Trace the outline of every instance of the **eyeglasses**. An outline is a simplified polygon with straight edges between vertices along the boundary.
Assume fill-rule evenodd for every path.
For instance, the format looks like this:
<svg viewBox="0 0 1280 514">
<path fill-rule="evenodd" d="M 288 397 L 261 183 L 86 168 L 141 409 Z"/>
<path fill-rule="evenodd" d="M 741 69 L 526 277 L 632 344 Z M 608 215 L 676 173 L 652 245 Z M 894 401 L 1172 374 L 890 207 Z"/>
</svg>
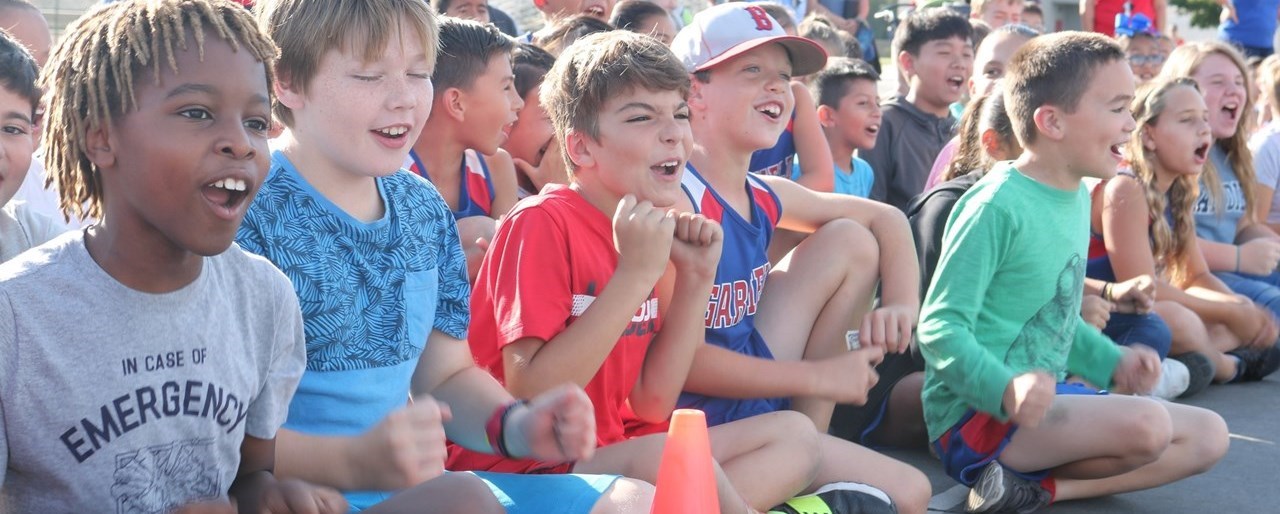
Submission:
<svg viewBox="0 0 1280 514">
<path fill-rule="evenodd" d="M 1161 65 L 1165 60 L 1165 56 L 1162 54 L 1135 54 L 1127 56 L 1128 62 L 1135 66 L 1152 65 Z"/>
</svg>

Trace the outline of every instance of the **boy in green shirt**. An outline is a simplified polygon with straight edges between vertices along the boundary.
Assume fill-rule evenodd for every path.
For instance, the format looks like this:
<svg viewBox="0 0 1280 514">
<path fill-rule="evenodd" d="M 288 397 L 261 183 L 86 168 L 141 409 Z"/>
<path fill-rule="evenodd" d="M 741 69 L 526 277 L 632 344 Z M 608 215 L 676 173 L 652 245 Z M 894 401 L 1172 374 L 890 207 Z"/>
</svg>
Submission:
<svg viewBox="0 0 1280 514">
<path fill-rule="evenodd" d="M 1014 162 L 1000 164 L 958 201 L 949 221 L 934 282 L 924 304 L 918 342 L 927 363 L 923 399 L 928 434 L 949 475 L 972 488 L 966 506 L 970 512 L 1031 512 L 1053 501 L 1091 497 L 1154 487 L 1208 470 L 1228 449 L 1225 421 L 1211 411 L 1134 396 L 1109 395 L 1076 385 L 1058 385 L 1068 371 L 1097 385 L 1128 393 L 1149 391 L 1158 380 L 1160 365 L 1154 350 L 1116 346 L 1079 316 L 1088 233 L 1089 199 L 1082 177 L 1111 178 L 1120 162 L 1120 150 L 1136 126 L 1127 106 L 1134 96 L 1134 81 L 1118 45 L 1103 36 L 1073 32 L 1035 38 L 1015 55 L 1006 76 L 1005 100 L 1024 153 Z"/>
</svg>

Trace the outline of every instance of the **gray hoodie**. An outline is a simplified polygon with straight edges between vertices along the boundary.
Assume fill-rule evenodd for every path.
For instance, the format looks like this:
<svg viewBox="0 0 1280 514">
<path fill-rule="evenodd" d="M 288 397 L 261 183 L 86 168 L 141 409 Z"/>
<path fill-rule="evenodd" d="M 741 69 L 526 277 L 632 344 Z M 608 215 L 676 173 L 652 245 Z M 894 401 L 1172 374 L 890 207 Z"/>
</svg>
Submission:
<svg viewBox="0 0 1280 514">
<path fill-rule="evenodd" d="M 957 120 L 949 116 L 938 117 L 923 111 L 900 96 L 883 104 L 883 116 L 875 147 L 868 151 L 859 150 L 858 155 L 870 164 L 875 174 L 875 178 L 870 198 L 892 205 L 905 211 L 913 197 L 922 193 L 932 165 L 940 150 L 954 136 Z"/>
</svg>

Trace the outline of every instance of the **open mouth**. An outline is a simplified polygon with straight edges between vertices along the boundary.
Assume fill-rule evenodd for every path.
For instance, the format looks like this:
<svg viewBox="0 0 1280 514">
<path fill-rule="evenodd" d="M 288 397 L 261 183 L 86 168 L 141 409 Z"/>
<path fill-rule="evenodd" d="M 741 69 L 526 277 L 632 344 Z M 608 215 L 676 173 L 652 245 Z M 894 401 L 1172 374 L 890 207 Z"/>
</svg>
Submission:
<svg viewBox="0 0 1280 514">
<path fill-rule="evenodd" d="M 666 177 L 673 176 L 680 171 L 681 164 L 678 159 L 671 159 L 654 165 L 649 169 L 662 176 Z"/>
<path fill-rule="evenodd" d="M 865 133 L 872 137 L 876 137 L 878 133 L 880 126 L 878 125 L 871 125 L 865 128 Z"/>
<path fill-rule="evenodd" d="M 1203 164 L 1207 159 L 1210 146 L 1210 142 L 1206 142 L 1201 145 L 1195 148 L 1194 153 L 1197 162 Z"/>
<path fill-rule="evenodd" d="M 604 8 L 600 6 L 591 6 L 584 10 L 585 14 L 598 18 L 602 18 L 603 19 L 605 15 Z"/>
<path fill-rule="evenodd" d="M 958 75 L 954 75 L 947 78 L 948 85 L 955 89 L 959 89 L 963 87 L 965 82 L 964 77 Z"/>
<path fill-rule="evenodd" d="M 1124 146 L 1128 143 L 1126 142 L 1122 142 L 1117 144 L 1112 145 L 1109 149 L 1111 153 L 1113 158 L 1122 161 L 1124 156 L 1123 153 Z"/>
<path fill-rule="evenodd" d="M 1227 114 L 1229 119 L 1232 121 L 1238 120 L 1239 105 L 1233 104 L 1228 104 L 1223 106 L 1223 112 Z"/>
<path fill-rule="evenodd" d="M 774 102 L 770 102 L 768 103 L 762 104 L 756 107 L 756 111 L 761 113 L 771 119 L 775 120 L 781 117 L 783 107 L 780 103 Z"/>
<path fill-rule="evenodd" d="M 381 128 L 371 130 L 371 132 L 381 137 L 393 140 L 400 140 L 406 137 L 410 129 L 410 127 L 406 125 L 398 125 L 400 124 Z"/>
<path fill-rule="evenodd" d="M 207 200 L 215 206 L 225 210 L 229 213 L 237 209 L 248 197 L 248 182 L 242 179 L 226 178 L 205 185 L 202 189 L 202 193 Z"/>
</svg>

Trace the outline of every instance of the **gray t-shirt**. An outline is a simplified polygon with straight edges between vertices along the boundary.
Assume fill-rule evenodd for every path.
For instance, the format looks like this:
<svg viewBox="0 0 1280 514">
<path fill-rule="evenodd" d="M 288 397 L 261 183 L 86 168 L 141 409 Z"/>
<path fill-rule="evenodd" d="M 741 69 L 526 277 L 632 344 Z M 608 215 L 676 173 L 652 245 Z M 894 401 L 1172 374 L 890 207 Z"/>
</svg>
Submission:
<svg viewBox="0 0 1280 514">
<path fill-rule="evenodd" d="M 1253 156 L 1257 182 L 1262 185 L 1280 193 L 1280 121 L 1272 121 L 1250 137 L 1249 146 Z M 1280 194 L 1274 194 L 1265 222 L 1274 224 L 1280 222 Z"/>
<path fill-rule="evenodd" d="M 1234 242 L 1240 221 L 1245 216 L 1247 203 L 1239 180 L 1226 154 L 1219 145 L 1211 145 L 1210 161 L 1215 168 L 1221 181 L 1222 189 L 1222 204 L 1220 208 L 1213 203 L 1203 179 L 1200 180 L 1199 195 L 1193 207 L 1197 236 L 1208 241 L 1230 244 Z"/>
<path fill-rule="evenodd" d="M 130 289 L 109 276 L 87 253 L 82 230 L 66 234 L 0 266 L 0 512 L 87 512 L 162 513 L 195 500 L 224 498 L 237 473 L 243 436 L 272 439 L 285 418 L 292 395 L 306 364 L 303 327 L 298 304 L 288 279 L 265 259 L 245 253 L 235 245 L 219 256 L 205 258 L 199 278 L 172 294 L 149 294 Z"/>
</svg>

